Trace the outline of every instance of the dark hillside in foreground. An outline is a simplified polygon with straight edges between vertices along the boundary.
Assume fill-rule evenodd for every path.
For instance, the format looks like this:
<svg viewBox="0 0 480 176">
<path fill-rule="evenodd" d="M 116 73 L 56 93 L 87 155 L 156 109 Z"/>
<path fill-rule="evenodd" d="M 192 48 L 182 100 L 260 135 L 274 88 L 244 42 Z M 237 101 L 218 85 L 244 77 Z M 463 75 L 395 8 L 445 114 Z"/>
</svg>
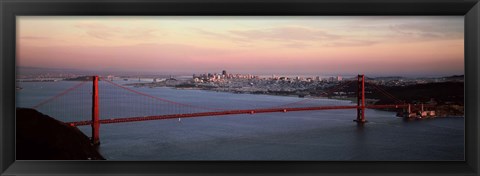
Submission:
<svg viewBox="0 0 480 176">
<path fill-rule="evenodd" d="M 81 132 L 78 128 L 69 126 L 61 122 L 39 112 L 33 109 L 17 108 L 16 111 L 16 159 L 19 160 L 105 160 L 91 144 L 88 137 Z"/>
</svg>

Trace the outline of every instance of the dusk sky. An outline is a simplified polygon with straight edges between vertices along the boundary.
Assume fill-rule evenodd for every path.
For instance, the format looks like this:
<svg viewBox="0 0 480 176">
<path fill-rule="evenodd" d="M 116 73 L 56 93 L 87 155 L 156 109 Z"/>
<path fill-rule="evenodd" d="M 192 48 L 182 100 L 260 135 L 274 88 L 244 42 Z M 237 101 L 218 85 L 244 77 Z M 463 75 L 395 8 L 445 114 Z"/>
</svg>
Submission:
<svg viewBox="0 0 480 176">
<path fill-rule="evenodd" d="M 169 16 L 157 17 L 35 17 L 23 16 L 17 18 L 17 66 L 30 67 L 83 69 L 92 70 L 127 71 L 194 74 L 192 73 L 219 72 L 224 69 L 232 73 L 279 74 L 350 75 L 361 73 L 377 76 L 445 76 L 464 73 L 464 16 L 437 16 L 433 17 L 423 16 L 408 17 L 396 16 L 374 16 L 334 17 L 330 16 L 304 17 L 176 17 Z"/>
</svg>

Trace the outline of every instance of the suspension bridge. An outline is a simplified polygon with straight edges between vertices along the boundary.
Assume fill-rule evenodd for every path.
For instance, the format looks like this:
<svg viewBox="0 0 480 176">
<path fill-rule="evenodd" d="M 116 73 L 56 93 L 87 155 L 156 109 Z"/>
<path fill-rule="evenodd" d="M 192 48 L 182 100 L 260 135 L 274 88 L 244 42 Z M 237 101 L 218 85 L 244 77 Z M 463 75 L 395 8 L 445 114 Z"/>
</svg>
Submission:
<svg viewBox="0 0 480 176">
<path fill-rule="evenodd" d="M 360 124 L 367 122 L 365 114 L 365 109 L 395 109 L 402 110 L 409 113 L 414 109 L 424 108 L 424 105 L 415 105 L 407 104 L 376 84 L 366 81 L 364 75 L 358 75 L 357 80 L 344 81 L 339 84 L 321 92 L 320 95 L 327 96 L 353 85 L 355 87 L 357 100 L 356 104 L 350 105 L 340 104 L 342 105 L 319 105 L 311 102 L 317 99 L 311 98 L 306 98 L 299 101 L 272 107 L 257 107 L 241 109 L 234 107 L 226 108 L 219 105 L 218 107 L 202 106 L 202 101 L 210 101 L 208 100 L 200 100 L 199 103 L 192 104 L 179 102 L 160 97 L 163 95 L 153 95 L 145 93 L 140 90 L 121 85 L 111 80 L 101 78 L 98 76 L 91 76 L 89 80 L 84 80 L 79 83 L 72 81 L 72 86 L 51 97 L 44 100 L 32 107 L 43 112 L 48 112 L 47 114 L 58 119 L 71 126 L 83 126 L 90 125 L 92 130 L 91 139 L 93 145 L 100 145 L 100 124 L 108 124 L 171 119 L 242 114 L 281 113 L 304 111 L 338 110 L 345 109 L 356 109 L 357 115 L 354 121 Z M 392 100 L 393 104 L 377 104 L 367 105 L 365 97 L 365 84 L 369 85 L 371 89 Z M 91 82 L 91 87 L 86 83 Z"/>
</svg>

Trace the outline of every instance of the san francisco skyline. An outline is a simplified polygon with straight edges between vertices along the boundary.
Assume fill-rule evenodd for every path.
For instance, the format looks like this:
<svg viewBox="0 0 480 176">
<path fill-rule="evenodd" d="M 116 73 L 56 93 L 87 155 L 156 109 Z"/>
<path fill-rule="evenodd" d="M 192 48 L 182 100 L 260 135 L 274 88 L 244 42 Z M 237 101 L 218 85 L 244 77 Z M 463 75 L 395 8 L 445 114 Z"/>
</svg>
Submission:
<svg viewBox="0 0 480 176">
<path fill-rule="evenodd" d="M 463 16 L 411 17 L 374 16 L 336 17 L 37 17 L 17 16 L 17 66 L 24 67 L 58 68 L 105 71 L 132 71 L 172 73 L 192 73 L 213 72 L 225 69 L 236 73 L 271 74 L 337 74 L 344 75 L 360 73 L 380 76 L 384 75 L 413 76 L 442 76 L 464 74 L 464 52 Z"/>
</svg>

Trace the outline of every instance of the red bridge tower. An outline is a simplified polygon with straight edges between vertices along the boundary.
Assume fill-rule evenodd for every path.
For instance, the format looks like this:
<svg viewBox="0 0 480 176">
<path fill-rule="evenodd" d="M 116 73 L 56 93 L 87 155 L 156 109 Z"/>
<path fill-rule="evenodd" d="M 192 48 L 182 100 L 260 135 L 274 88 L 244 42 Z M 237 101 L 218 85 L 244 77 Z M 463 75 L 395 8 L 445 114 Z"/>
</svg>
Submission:
<svg viewBox="0 0 480 176">
<path fill-rule="evenodd" d="M 365 79 L 364 75 L 358 75 L 358 79 L 357 84 L 358 84 L 357 95 L 357 119 L 353 121 L 355 121 L 358 123 L 363 123 L 367 122 L 365 118 Z"/>
<path fill-rule="evenodd" d="M 93 79 L 92 98 L 92 134 L 91 141 L 94 146 L 96 146 L 100 144 L 99 131 L 100 124 L 99 121 L 99 100 L 98 83 L 99 77 L 97 76 L 93 76 L 92 79 Z"/>
</svg>

